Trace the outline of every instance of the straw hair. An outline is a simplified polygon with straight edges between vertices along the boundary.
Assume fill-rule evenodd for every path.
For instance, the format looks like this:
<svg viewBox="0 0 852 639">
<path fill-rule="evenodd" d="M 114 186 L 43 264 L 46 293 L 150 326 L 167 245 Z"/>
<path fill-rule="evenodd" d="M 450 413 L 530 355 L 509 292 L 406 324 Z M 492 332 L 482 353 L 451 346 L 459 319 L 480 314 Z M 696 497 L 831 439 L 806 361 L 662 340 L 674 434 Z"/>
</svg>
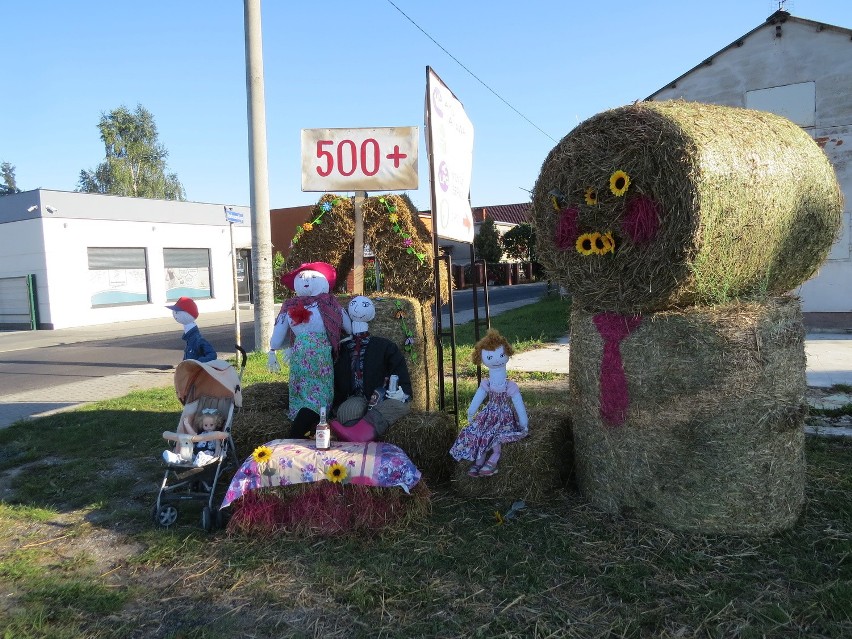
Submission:
<svg viewBox="0 0 852 639">
<path fill-rule="evenodd" d="M 570 291 L 579 307 L 624 312 L 656 311 L 678 306 L 722 303 L 736 299 L 760 299 L 790 291 L 811 277 L 824 261 L 841 227 L 843 206 L 841 191 L 826 155 L 804 130 L 785 118 L 765 112 L 681 101 L 639 103 L 604 112 L 580 124 L 553 148 L 545 160 L 534 190 L 532 213 L 539 257 L 551 277 Z M 603 236 L 609 234 L 612 247 Z"/>
<path fill-rule="evenodd" d="M 572 311 L 570 365 L 571 408 L 578 483 L 583 495 L 607 512 L 626 514 L 674 528 L 703 532 L 765 535 L 793 526 L 804 502 L 803 426 L 807 408 L 806 399 L 804 332 L 798 299 L 783 297 L 757 302 L 647 314 L 636 329 L 619 344 L 629 399 L 626 420 L 620 425 L 607 424 L 601 417 L 600 379 L 604 345 L 593 320 L 595 315 L 579 308 Z"/>
<path fill-rule="evenodd" d="M 365 241 L 369 244 L 380 263 L 383 280 L 383 290 L 391 294 L 414 298 L 425 304 L 431 304 L 434 298 L 434 256 L 431 233 L 419 216 L 408 198 L 392 194 L 365 198 L 362 207 Z M 285 261 L 282 272 L 289 272 L 303 263 L 323 261 L 333 265 L 337 272 L 338 289 L 344 283 L 353 267 L 353 245 L 355 230 L 353 202 L 351 198 L 332 194 L 324 194 L 313 208 L 307 221 L 308 227 L 303 222 Z M 449 274 L 442 269 L 440 275 L 441 299 L 447 301 L 449 294 Z M 391 214 L 396 221 L 390 221 Z"/>
</svg>

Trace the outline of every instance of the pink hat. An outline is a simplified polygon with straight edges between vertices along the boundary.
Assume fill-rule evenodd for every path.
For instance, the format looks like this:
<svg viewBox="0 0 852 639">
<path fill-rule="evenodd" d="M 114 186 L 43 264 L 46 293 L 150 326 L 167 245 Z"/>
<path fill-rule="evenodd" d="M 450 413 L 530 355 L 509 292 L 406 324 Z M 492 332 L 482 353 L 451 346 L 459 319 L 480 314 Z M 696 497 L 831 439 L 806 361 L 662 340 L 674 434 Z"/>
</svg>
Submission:
<svg viewBox="0 0 852 639">
<path fill-rule="evenodd" d="M 308 270 L 313 270 L 322 274 L 329 283 L 329 291 L 334 288 L 336 281 L 336 271 L 332 265 L 324 262 L 314 262 L 310 263 L 304 263 L 294 270 L 281 276 L 281 283 L 290 289 L 295 291 L 294 282 L 296 276 L 303 271 Z"/>
<path fill-rule="evenodd" d="M 197 319 L 199 314 L 196 303 L 190 297 L 180 297 L 173 305 L 165 307 L 174 311 L 184 311 L 190 314 L 195 319 Z"/>
</svg>

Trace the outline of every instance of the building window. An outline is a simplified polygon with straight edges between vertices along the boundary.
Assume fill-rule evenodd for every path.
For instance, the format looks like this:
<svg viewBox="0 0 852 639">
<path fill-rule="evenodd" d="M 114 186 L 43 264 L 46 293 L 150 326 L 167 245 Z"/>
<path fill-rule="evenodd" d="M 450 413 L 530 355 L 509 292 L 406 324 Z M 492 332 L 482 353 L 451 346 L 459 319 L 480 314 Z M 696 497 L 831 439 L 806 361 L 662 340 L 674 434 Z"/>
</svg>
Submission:
<svg viewBox="0 0 852 639">
<path fill-rule="evenodd" d="M 172 301 L 184 296 L 196 299 L 211 298 L 212 294 L 210 281 L 210 253 L 208 249 L 184 248 L 164 248 L 163 252 L 166 288 L 166 300 Z"/>
<path fill-rule="evenodd" d="M 92 307 L 97 307 L 145 303 L 150 302 L 149 295 L 146 249 L 142 248 L 88 248 L 88 265 Z"/>
</svg>

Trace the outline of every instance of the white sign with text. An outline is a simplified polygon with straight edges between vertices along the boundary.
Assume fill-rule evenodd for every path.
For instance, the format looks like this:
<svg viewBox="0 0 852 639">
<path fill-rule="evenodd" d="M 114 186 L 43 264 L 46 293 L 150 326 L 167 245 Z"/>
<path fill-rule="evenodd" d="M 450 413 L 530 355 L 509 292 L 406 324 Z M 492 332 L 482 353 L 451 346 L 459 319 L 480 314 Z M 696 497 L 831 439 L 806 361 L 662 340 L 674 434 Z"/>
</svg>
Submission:
<svg viewBox="0 0 852 639">
<path fill-rule="evenodd" d="M 349 128 L 301 129 L 301 153 L 302 191 L 332 192 L 337 191 L 382 191 L 413 190 L 418 188 L 418 149 L 419 127 Z"/>
</svg>

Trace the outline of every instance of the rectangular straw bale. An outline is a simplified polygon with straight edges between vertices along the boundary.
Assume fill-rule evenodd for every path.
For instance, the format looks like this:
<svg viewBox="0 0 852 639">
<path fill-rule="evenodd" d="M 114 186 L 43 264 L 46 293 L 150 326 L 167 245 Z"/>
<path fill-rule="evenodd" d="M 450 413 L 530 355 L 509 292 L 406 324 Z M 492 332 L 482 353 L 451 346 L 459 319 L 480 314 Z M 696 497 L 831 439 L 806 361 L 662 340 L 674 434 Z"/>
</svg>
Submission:
<svg viewBox="0 0 852 639">
<path fill-rule="evenodd" d="M 430 410 L 436 402 L 436 390 L 433 382 L 437 379 L 437 357 L 433 333 L 433 324 L 431 308 L 410 297 L 405 297 L 383 294 L 379 296 L 370 296 L 375 306 L 376 316 L 369 324 L 369 333 L 389 339 L 395 343 L 404 354 L 412 384 L 412 409 L 418 411 Z M 414 342 L 407 347 L 406 342 L 408 335 L 405 328 L 409 331 Z"/>
<path fill-rule="evenodd" d="M 469 477 L 467 472 L 471 464 L 467 461 L 456 463 L 452 481 L 453 488 L 462 496 L 473 498 L 485 497 L 489 498 L 520 499 L 531 503 L 544 501 L 553 490 L 565 485 L 573 469 L 573 456 L 570 429 L 570 421 L 565 415 L 542 409 L 529 410 L 529 434 L 525 439 L 503 445 L 497 474 L 489 477 Z"/>
<path fill-rule="evenodd" d="M 447 481 L 452 473 L 454 461 L 447 453 L 458 434 L 454 418 L 447 413 L 439 412 L 413 412 L 392 425 L 383 437 L 383 441 L 397 445 L 404 451 L 432 486 Z"/>
<path fill-rule="evenodd" d="M 793 526 L 804 502 L 803 428 L 806 411 L 804 332 L 798 299 L 783 297 L 757 302 L 646 314 L 637 328 L 619 344 L 629 395 L 626 422 L 611 426 L 600 417 L 600 382 L 603 342 L 593 322 L 594 314 L 575 308 L 572 314 L 570 365 L 571 404 L 578 482 L 583 495 L 607 512 L 629 514 L 673 528 L 704 532 L 764 535 Z"/>
</svg>

